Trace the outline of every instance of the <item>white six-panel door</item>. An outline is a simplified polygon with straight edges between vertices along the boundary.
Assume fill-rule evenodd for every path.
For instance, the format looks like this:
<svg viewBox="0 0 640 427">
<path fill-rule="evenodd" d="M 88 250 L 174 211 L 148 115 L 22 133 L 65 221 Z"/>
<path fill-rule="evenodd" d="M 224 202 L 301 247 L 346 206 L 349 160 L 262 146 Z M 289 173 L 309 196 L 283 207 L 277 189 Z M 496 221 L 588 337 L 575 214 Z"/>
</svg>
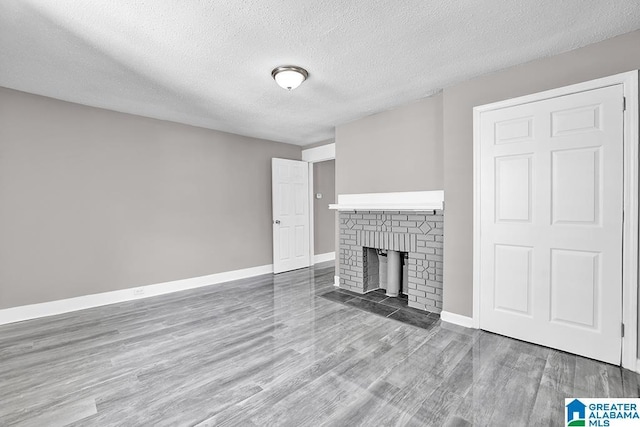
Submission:
<svg viewBox="0 0 640 427">
<path fill-rule="evenodd" d="M 273 256 L 274 274 L 310 266 L 310 255 L 309 230 L 310 224 L 309 207 L 308 172 L 308 163 L 294 160 L 272 158 L 272 190 L 273 222 Z"/>
<path fill-rule="evenodd" d="M 609 87 L 480 113 L 480 327 L 486 330 L 616 364 L 620 364 L 622 307 L 623 145 L 623 85 Z"/>
</svg>

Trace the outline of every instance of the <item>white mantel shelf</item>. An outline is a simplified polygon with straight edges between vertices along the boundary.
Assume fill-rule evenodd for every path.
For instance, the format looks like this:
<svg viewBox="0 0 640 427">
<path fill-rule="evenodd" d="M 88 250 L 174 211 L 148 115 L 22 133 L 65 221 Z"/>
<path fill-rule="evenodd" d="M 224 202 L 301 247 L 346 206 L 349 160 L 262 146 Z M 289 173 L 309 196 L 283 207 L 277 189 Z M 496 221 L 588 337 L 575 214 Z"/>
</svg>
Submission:
<svg viewBox="0 0 640 427">
<path fill-rule="evenodd" d="M 405 192 L 350 194 L 338 195 L 338 204 L 329 204 L 329 209 L 344 211 L 417 211 L 440 210 L 444 208 L 444 190 L 438 190 L 436 191 Z"/>
</svg>

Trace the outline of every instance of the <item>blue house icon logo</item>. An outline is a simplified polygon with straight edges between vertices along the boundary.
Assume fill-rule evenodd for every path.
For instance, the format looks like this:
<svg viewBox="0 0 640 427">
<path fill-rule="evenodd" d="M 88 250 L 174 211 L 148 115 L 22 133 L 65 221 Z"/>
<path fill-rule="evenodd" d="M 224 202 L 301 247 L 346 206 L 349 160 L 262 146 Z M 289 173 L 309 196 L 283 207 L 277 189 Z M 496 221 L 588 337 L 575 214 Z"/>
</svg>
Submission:
<svg viewBox="0 0 640 427">
<path fill-rule="evenodd" d="M 574 427 L 581 426 L 585 426 L 585 413 L 586 405 L 579 400 L 575 399 L 567 405 L 567 426 Z"/>
</svg>

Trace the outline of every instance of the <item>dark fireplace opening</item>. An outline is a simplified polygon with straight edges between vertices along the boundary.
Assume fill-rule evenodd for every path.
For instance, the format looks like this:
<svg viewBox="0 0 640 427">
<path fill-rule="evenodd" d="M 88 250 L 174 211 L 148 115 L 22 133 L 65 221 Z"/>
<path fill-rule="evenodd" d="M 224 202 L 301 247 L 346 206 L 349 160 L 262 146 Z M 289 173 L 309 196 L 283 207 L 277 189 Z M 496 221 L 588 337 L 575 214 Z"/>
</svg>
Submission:
<svg viewBox="0 0 640 427">
<path fill-rule="evenodd" d="M 409 252 L 385 250 L 368 247 L 364 247 L 362 251 L 367 253 L 363 258 L 364 266 L 363 270 L 366 277 L 365 282 L 368 284 L 366 292 L 377 289 L 384 289 L 389 297 L 396 297 L 400 294 L 408 295 L 409 259 Z"/>
</svg>

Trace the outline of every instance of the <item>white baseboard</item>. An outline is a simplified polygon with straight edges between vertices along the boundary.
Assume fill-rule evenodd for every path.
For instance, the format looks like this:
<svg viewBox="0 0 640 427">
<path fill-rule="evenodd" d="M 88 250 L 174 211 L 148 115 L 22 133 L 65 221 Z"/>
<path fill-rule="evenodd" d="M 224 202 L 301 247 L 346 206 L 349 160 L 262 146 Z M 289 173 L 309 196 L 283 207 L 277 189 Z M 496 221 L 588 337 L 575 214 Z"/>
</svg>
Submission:
<svg viewBox="0 0 640 427">
<path fill-rule="evenodd" d="M 132 288 L 53 301 L 29 305 L 14 307 L 0 310 L 0 325 L 75 311 L 122 302 L 156 296 L 225 282 L 252 277 L 265 274 L 273 273 L 273 265 L 267 265 L 191 278 Z"/>
<path fill-rule="evenodd" d="M 339 287 L 340 285 L 340 277 L 336 275 L 335 277 L 334 275 L 334 285 L 335 287 Z"/>
<path fill-rule="evenodd" d="M 640 359 L 637 359 L 635 369 L 634 369 L 636 373 L 640 373 Z M 628 367 L 627 369 L 629 369 Z"/>
<path fill-rule="evenodd" d="M 335 252 L 331 252 L 327 253 L 314 255 L 314 264 L 318 264 L 318 263 L 330 261 L 335 260 Z"/>
<path fill-rule="evenodd" d="M 450 323 L 469 328 L 474 328 L 474 323 L 471 317 L 464 316 L 450 312 L 442 311 L 440 315 L 441 320 Z"/>
</svg>

